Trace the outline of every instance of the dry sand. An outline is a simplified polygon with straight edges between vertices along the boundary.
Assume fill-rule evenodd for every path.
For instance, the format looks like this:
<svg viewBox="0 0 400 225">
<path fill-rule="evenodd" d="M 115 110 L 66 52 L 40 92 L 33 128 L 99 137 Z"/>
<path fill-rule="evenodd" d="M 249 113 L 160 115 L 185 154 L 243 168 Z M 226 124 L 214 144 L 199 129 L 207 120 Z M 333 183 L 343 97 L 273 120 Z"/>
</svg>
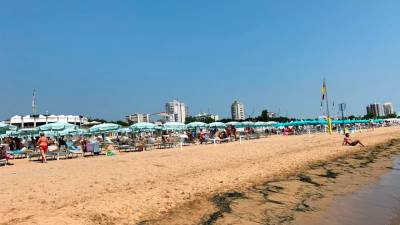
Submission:
<svg viewBox="0 0 400 225">
<path fill-rule="evenodd" d="M 251 186 L 256 183 L 295 172 L 312 162 L 329 159 L 361 150 L 357 147 L 341 147 L 342 136 L 336 135 L 317 134 L 291 137 L 276 136 L 258 140 L 218 145 L 196 146 L 187 147 L 182 150 L 176 149 L 134 153 L 125 153 L 112 157 L 92 157 L 55 161 L 44 164 L 22 160 L 13 160 L 14 166 L 0 168 L 0 224 L 135 224 L 143 220 L 155 218 L 166 213 L 170 210 L 197 199 L 207 197 L 219 192 Z M 400 128 L 383 128 L 356 134 L 353 138 L 358 138 L 370 146 L 400 137 Z"/>
</svg>

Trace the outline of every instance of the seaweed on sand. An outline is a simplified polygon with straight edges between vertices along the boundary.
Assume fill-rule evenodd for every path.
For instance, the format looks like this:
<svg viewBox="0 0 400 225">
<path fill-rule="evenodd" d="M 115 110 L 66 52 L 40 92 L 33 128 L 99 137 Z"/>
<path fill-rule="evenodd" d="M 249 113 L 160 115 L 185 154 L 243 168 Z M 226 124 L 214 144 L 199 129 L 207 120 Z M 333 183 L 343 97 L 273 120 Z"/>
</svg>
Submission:
<svg viewBox="0 0 400 225">
<path fill-rule="evenodd" d="M 322 185 L 312 180 L 311 177 L 308 176 L 304 174 L 299 174 L 301 175 L 298 175 L 299 180 L 302 182 L 308 183 L 312 184 L 316 186 L 320 186 Z"/>
<path fill-rule="evenodd" d="M 234 200 L 238 199 L 243 198 L 245 197 L 243 193 L 237 192 L 230 192 L 219 195 L 218 195 L 212 198 L 213 203 L 215 204 L 218 209 L 219 210 L 215 212 L 208 216 L 209 217 L 205 219 L 200 223 L 203 225 L 210 225 L 215 223 L 219 218 L 223 217 L 224 212 L 225 213 L 231 213 L 232 211 L 231 204 Z"/>
</svg>

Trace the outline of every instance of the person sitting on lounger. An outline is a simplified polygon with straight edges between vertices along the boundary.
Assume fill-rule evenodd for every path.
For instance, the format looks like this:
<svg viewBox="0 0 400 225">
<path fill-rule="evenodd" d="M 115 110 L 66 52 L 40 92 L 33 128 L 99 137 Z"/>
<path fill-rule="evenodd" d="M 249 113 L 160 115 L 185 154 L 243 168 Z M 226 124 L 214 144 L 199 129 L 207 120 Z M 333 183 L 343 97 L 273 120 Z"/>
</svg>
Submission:
<svg viewBox="0 0 400 225">
<path fill-rule="evenodd" d="M 341 145 L 351 146 L 355 146 L 359 144 L 360 145 L 363 147 L 366 147 L 360 142 L 362 141 L 356 140 L 351 140 L 350 135 L 351 134 L 347 133 L 346 132 L 345 137 L 343 141 L 343 144 Z"/>
</svg>

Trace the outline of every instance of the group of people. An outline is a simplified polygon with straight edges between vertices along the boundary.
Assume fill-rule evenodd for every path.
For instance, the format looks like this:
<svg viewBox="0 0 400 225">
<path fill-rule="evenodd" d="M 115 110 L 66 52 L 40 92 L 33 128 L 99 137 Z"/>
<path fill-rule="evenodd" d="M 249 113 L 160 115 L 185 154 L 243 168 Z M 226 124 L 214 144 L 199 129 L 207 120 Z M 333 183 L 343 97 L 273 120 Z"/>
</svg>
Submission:
<svg viewBox="0 0 400 225">
<path fill-rule="evenodd" d="M 31 139 L 9 138 L 2 139 L 4 144 L 0 146 L 0 159 L 10 159 L 10 155 L 7 155 L 7 150 L 9 150 L 34 149 L 38 148 L 40 151 L 42 163 L 46 163 L 46 154 L 49 149 L 49 146 L 56 145 L 58 149 L 67 148 L 67 140 L 60 136 L 58 139 L 46 137 L 42 132 L 39 136 L 29 138 Z M 229 138 L 230 141 L 232 139 L 237 140 L 237 129 L 233 126 L 228 126 L 226 129 L 222 130 L 216 128 L 209 131 L 201 130 L 197 133 L 196 131 L 188 131 L 186 134 L 188 142 L 194 142 L 196 138 L 199 140 L 200 144 L 206 143 L 211 139 L 216 139 L 225 140 Z M 70 140 L 74 146 L 79 146 L 82 151 L 86 152 L 88 144 L 94 142 L 102 142 L 106 138 L 102 136 L 88 138 L 82 137 L 78 137 L 74 141 Z M 359 145 L 365 148 L 365 145 L 359 140 L 352 140 L 349 133 L 346 132 L 342 145 L 347 146 L 355 146 Z M 141 136 L 138 138 L 139 147 L 142 151 L 148 142 L 156 143 L 156 138 L 151 135 L 147 137 Z M 171 134 L 165 131 L 161 136 L 161 142 L 171 142 Z M 245 129 L 245 134 L 250 134 L 255 133 L 254 129 L 250 128 Z M 282 134 L 289 134 L 293 131 L 284 128 Z M 117 144 L 123 140 L 118 137 L 116 138 Z"/>
</svg>

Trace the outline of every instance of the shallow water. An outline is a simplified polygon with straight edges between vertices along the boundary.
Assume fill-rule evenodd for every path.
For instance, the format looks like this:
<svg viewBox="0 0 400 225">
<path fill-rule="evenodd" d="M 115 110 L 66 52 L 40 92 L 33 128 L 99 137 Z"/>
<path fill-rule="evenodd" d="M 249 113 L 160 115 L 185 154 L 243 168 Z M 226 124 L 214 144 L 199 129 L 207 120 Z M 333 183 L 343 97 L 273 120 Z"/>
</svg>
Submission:
<svg viewBox="0 0 400 225">
<path fill-rule="evenodd" d="M 331 205 L 324 215 L 316 224 L 321 225 L 390 225 L 399 224 L 400 200 L 400 156 L 395 157 L 393 168 L 387 173 L 380 177 L 377 183 L 366 186 L 354 193 L 337 198 Z"/>
</svg>

